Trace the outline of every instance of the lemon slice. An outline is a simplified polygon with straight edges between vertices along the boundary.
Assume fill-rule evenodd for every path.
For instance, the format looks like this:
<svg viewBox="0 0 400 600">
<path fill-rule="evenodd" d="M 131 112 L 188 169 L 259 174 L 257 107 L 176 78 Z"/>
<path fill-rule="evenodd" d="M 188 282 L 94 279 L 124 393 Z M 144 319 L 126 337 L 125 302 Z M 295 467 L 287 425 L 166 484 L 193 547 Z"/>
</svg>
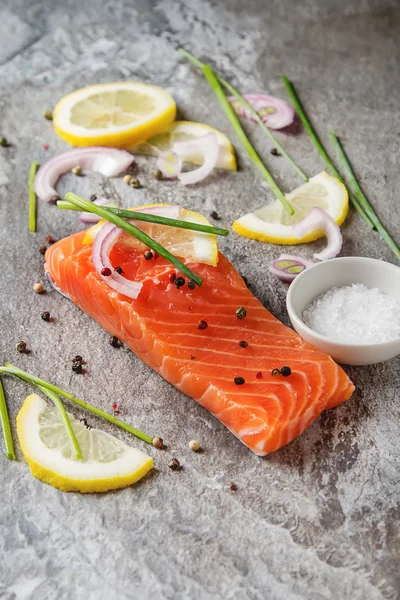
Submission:
<svg viewBox="0 0 400 600">
<path fill-rule="evenodd" d="M 174 142 L 189 141 L 213 131 L 217 135 L 220 147 L 220 155 L 216 165 L 217 168 L 236 171 L 237 167 L 234 149 L 229 139 L 217 129 L 205 124 L 186 121 L 175 121 L 166 131 L 157 134 L 136 146 L 129 149 L 134 153 L 157 156 L 163 151 L 173 149 Z M 202 165 L 204 159 L 202 153 L 199 152 L 185 158 L 186 161 L 194 164 Z"/>
<path fill-rule="evenodd" d="M 137 226 L 160 244 L 175 256 L 197 262 L 216 266 L 218 262 L 218 248 L 216 236 L 212 234 L 189 230 L 146 222 L 137 222 Z M 180 213 L 178 218 L 181 220 L 210 226 L 211 224 L 204 216 L 197 212 L 181 208 Z M 148 248 L 132 236 L 123 231 L 117 243 L 119 246 L 127 248 L 135 248 L 140 251 L 144 251 Z M 97 233 L 105 221 L 100 222 L 88 229 L 82 243 L 84 245 L 91 245 Z M 129 210 L 140 210 L 140 208 L 159 206 L 166 206 L 162 204 L 149 204 Z"/>
<path fill-rule="evenodd" d="M 275 244 L 292 245 L 314 241 L 325 234 L 321 231 L 312 233 L 300 239 L 293 235 L 292 226 L 303 220 L 309 213 L 313 207 L 317 206 L 325 210 L 336 222 L 340 226 L 346 218 L 349 204 L 347 191 L 344 185 L 337 179 L 323 172 L 311 178 L 308 182 L 297 188 L 286 196 L 295 210 L 294 215 L 290 216 L 278 200 L 240 218 L 233 223 L 233 230 L 245 237 Z"/>
<path fill-rule="evenodd" d="M 91 86 L 78 90 L 62 98 L 55 107 L 53 115 L 53 122 L 55 130 L 61 137 L 74 146 L 83 146 L 98 145 L 125 148 L 142 140 L 146 139 L 167 128 L 174 119 L 176 112 L 176 104 L 171 95 L 162 88 L 138 82 L 118 82 Z"/>
<path fill-rule="evenodd" d="M 17 416 L 17 431 L 21 449 L 34 477 L 63 491 L 77 491 L 85 493 L 106 491 L 121 488 L 132 484 L 142 478 L 153 466 L 153 459 L 141 451 L 131 447 L 105 432 L 97 429 L 89 429 L 85 424 L 68 414 L 72 426 L 83 454 L 83 460 L 75 460 L 72 445 L 57 411 L 54 407 L 50 407 L 42 398 L 35 394 L 31 394 L 25 400 Z"/>
</svg>

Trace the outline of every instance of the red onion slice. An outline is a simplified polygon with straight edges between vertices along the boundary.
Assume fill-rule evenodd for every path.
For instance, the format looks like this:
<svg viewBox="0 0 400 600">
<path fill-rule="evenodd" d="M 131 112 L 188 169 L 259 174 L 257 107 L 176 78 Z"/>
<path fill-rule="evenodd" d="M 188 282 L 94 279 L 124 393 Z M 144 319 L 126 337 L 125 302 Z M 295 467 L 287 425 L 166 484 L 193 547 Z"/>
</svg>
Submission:
<svg viewBox="0 0 400 600">
<path fill-rule="evenodd" d="M 295 112 L 293 108 L 288 102 L 269 95 L 259 94 L 247 94 L 243 96 L 258 114 L 264 123 L 271 129 L 280 129 L 288 126 L 293 123 L 295 116 Z M 232 105 L 235 111 L 239 116 L 243 116 L 255 122 L 257 122 L 254 116 L 247 107 L 242 104 L 236 97 L 232 96 L 228 98 Z"/>
<path fill-rule="evenodd" d="M 216 165 L 220 154 L 220 147 L 216 133 L 211 132 L 186 142 L 177 142 L 173 144 L 173 151 L 184 160 L 186 156 L 198 151 L 204 155 L 204 163 L 197 169 L 187 172 L 178 174 L 178 178 L 184 186 L 196 183 L 202 180 L 209 175 Z"/>
<path fill-rule="evenodd" d="M 282 254 L 280 257 L 272 262 L 269 268 L 271 273 L 284 282 L 290 282 L 294 280 L 296 276 L 314 263 L 300 256 L 286 254 Z"/>
<path fill-rule="evenodd" d="M 323 230 L 328 240 L 328 246 L 322 251 L 320 253 L 314 254 L 314 258 L 321 261 L 333 258 L 339 254 L 342 247 L 343 241 L 342 235 L 339 227 L 331 216 L 324 210 L 319 207 L 314 207 L 307 216 L 299 223 L 293 226 L 293 235 L 300 239 L 309 234 Z"/>
<path fill-rule="evenodd" d="M 138 283 L 127 279 L 113 269 L 109 256 L 111 251 L 118 238 L 122 232 L 120 228 L 109 222 L 103 225 L 97 233 L 92 246 L 92 260 L 95 268 L 100 277 L 104 281 L 114 290 L 132 299 L 136 299 L 141 291 L 142 283 Z M 139 208 L 140 212 L 151 213 L 171 218 L 178 218 L 180 213 L 180 206 L 170 205 L 165 206 L 159 206 Z M 106 276 L 100 274 L 104 268 L 110 269 L 112 275 Z M 132 222 L 137 225 L 133 218 Z"/>
<path fill-rule="evenodd" d="M 89 212 L 81 212 L 79 218 L 81 222 L 94 224 L 100 221 L 101 217 L 96 214 Z M 116 208 L 119 206 L 115 203 L 103 197 L 99 197 L 92 203 L 101 206 L 112 207 Z"/>
<path fill-rule="evenodd" d="M 171 150 L 161 152 L 158 158 L 157 163 L 158 168 L 166 178 L 173 178 L 177 177 L 180 173 L 182 169 L 182 158 L 175 152 Z"/>
<path fill-rule="evenodd" d="M 78 165 L 82 168 L 95 171 L 106 177 L 113 177 L 126 170 L 132 163 L 134 159 L 133 155 L 126 151 L 113 148 L 103 147 L 86 147 L 71 150 L 54 157 L 41 166 L 36 175 L 34 185 L 36 195 L 44 201 L 50 202 L 55 201 L 58 197 L 55 186 L 60 176 L 71 170 Z"/>
</svg>

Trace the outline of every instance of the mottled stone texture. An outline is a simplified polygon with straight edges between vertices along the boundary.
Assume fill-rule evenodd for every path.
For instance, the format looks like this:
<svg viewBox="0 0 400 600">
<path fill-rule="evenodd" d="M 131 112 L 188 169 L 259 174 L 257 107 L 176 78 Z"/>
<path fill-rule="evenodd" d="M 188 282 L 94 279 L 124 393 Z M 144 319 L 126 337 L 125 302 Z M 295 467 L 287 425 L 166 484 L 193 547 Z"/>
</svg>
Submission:
<svg viewBox="0 0 400 600">
<path fill-rule="evenodd" d="M 77 230 L 76 217 L 40 203 L 38 234 L 27 232 L 27 173 L 31 159 L 43 160 L 66 147 L 41 115 L 65 93 L 87 84 L 130 78 L 165 86 L 176 98 L 181 116 L 223 128 L 237 141 L 207 85 L 174 51 L 181 44 L 217 66 L 231 81 L 247 91 L 265 90 L 285 97 L 280 75 L 285 73 L 293 79 L 324 141 L 329 127 L 341 135 L 367 193 L 398 240 L 400 227 L 398 151 L 399 147 L 399 13 L 396 0 L 323 1 L 148 1 L 0 0 L 0 131 L 13 146 L 0 149 L 1 313 L 0 361 L 11 360 L 110 411 L 113 400 L 120 402 L 122 419 L 168 440 L 168 451 L 147 450 L 156 458 L 156 471 L 140 484 L 119 492 L 94 496 L 66 495 L 32 478 L 18 450 L 18 463 L 10 463 L 0 454 L 2 497 L 0 516 L 0 596 L 6 600 L 117 599 L 288 600 L 397 599 L 400 587 L 399 359 L 370 368 L 349 369 L 358 389 L 350 401 L 324 415 L 295 442 L 263 460 L 254 456 L 208 413 L 163 381 L 125 349 L 112 349 L 107 334 L 69 302 L 50 290 L 40 297 L 31 292 L 33 283 L 42 278 L 42 258 L 37 249 L 49 232 L 57 239 Z M 153 180 L 154 160 L 142 157 L 137 161 L 144 188 L 136 192 L 117 179 L 105 181 L 99 177 L 63 178 L 59 191 L 71 189 L 119 197 L 124 206 L 150 201 L 173 201 L 205 212 L 218 210 L 226 227 L 248 208 L 255 208 L 272 196 L 239 147 L 240 173 L 216 173 L 205 182 L 191 189 Z M 268 275 L 267 265 L 280 249 L 232 235 L 220 247 L 253 285 L 254 293 L 274 314 L 286 321 L 285 286 Z M 394 260 L 380 239 L 352 212 L 344 227 L 344 253 Z M 304 131 L 297 135 L 277 134 L 308 174 L 320 173 L 324 166 Z M 252 138 L 286 192 L 301 182 L 283 159 L 269 155 L 270 147 L 255 126 L 248 125 Z M 22 383 L 4 377 L 13 422 L 27 390 Z M 79 353 L 89 362 L 85 377 L 71 373 L 71 357 Z M 181 473 L 170 472 L 166 463 L 176 455 L 185 466 Z M 200 439 L 205 451 L 196 455 L 188 450 L 189 439 Z M 32 352 L 20 357 L 13 348 L 22 337 Z M 90 422 L 143 447 L 127 435 L 90 418 Z M 47 324 L 40 319 L 41 310 L 49 310 L 56 320 Z M 235 493 L 227 489 L 231 480 L 239 486 Z"/>
</svg>

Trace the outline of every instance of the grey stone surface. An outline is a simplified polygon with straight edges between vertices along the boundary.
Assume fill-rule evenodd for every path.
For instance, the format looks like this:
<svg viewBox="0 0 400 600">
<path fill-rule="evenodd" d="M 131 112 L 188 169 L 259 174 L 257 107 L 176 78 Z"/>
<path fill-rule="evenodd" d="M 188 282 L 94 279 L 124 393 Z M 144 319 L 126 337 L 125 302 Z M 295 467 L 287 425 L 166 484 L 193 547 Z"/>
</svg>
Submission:
<svg viewBox="0 0 400 600">
<path fill-rule="evenodd" d="M 6 600 L 117 599 L 287 600 L 397 599 L 400 587 L 399 359 L 373 367 L 349 369 L 358 390 L 350 401 L 325 414 L 291 445 L 262 460 L 254 456 L 211 416 L 148 369 L 127 350 L 110 348 L 108 335 L 70 303 L 49 289 L 42 297 L 32 293 L 32 284 L 42 277 L 42 258 L 37 249 L 48 233 L 61 238 L 77 229 L 76 217 L 40 203 L 38 234 L 27 232 L 27 172 L 32 158 L 41 161 L 66 147 L 41 114 L 67 92 L 92 83 L 131 78 L 166 86 L 175 96 L 182 116 L 224 128 L 236 140 L 206 83 L 174 51 L 179 44 L 214 63 L 243 90 L 265 90 L 284 97 L 280 76 L 284 72 L 294 80 L 324 140 L 329 126 L 341 135 L 368 194 L 399 240 L 398 174 L 400 62 L 398 2 L 389 0 L 329 1 L 147 1 L 2 0 L 0 7 L 0 133 L 9 139 L 13 147 L 0 149 L 1 315 L 0 361 L 10 360 L 110 411 L 113 400 L 120 402 L 124 420 L 167 439 L 169 449 L 162 453 L 144 447 L 155 457 L 156 471 L 140 484 L 119 492 L 90 496 L 64 494 L 32 478 L 18 450 L 19 463 L 8 462 L 0 451 L 2 497 L 0 515 L 0 596 Z M 61 193 L 73 187 L 87 194 L 104 191 L 127 206 L 145 201 L 173 201 L 206 212 L 217 209 L 227 227 L 246 209 L 260 206 L 271 195 L 241 150 L 239 174 L 217 173 L 193 190 L 152 180 L 153 159 L 138 158 L 144 190 L 131 190 L 118 179 L 103 181 L 100 177 L 64 178 L 60 186 Z M 279 249 L 233 235 L 220 246 L 252 284 L 257 297 L 286 323 L 285 286 L 269 277 L 266 266 Z M 352 212 L 344 227 L 344 255 L 362 255 L 393 260 L 388 248 Z M 277 134 L 309 175 L 322 171 L 324 165 L 304 132 L 297 135 Z M 270 156 L 269 147 L 255 126 L 248 129 L 286 192 L 300 183 L 283 159 Z M 22 383 L 4 377 L 13 422 L 27 390 Z M 88 374 L 83 377 L 72 374 L 70 358 L 79 352 L 88 361 Z M 177 456 L 185 466 L 181 473 L 170 472 L 166 465 L 171 456 Z M 186 446 L 192 437 L 201 440 L 205 452 L 192 454 Z M 18 356 L 13 347 L 23 337 L 32 353 Z M 137 443 L 123 433 L 90 419 L 124 440 Z M 42 321 L 39 314 L 46 309 L 57 319 L 51 324 Z M 230 480 L 238 484 L 237 492 L 227 490 Z"/>
</svg>

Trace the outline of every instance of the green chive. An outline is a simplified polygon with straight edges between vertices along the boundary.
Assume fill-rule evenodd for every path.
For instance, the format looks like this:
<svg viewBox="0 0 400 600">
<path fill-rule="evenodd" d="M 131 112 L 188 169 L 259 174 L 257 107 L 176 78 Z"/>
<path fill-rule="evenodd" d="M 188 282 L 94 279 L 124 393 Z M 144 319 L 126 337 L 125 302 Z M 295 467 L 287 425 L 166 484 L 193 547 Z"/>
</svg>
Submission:
<svg viewBox="0 0 400 600">
<path fill-rule="evenodd" d="M 252 114 L 264 132 L 302 178 L 308 182 L 308 178 L 299 166 L 294 161 L 281 145 L 277 139 L 263 121 L 257 112 L 237 90 L 228 82 L 217 74 L 215 74 L 220 84 L 231 94 L 237 98 L 239 102 L 245 106 Z M 203 72 L 205 64 L 183 49 L 181 47 L 178 51 L 186 58 L 190 61 Z"/>
<path fill-rule="evenodd" d="M 266 181 L 275 195 L 280 201 L 290 216 L 294 214 L 294 210 L 286 198 L 261 160 L 244 131 L 231 105 L 225 95 L 214 73 L 209 65 L 205 65 L 203 70 L 204 74 L 215 94 L 242 144 L 255 165 Z"/>
<path fill-rule="evenodd" d="M 4 439 L 5 443 L 6 453 L 6 457 L 10 460 L 16 460 L 16 457 L 13 442 L 8 412 L 4 391 L 1 381 L 0 382 L 0 418 L 2 426 Z"/>
<path fill-rule="evenodd" d="M 159 215 L 143 213 L 135 211 L 111 207 L 104 207 L 110 212 L 124 219 L 131 219 L 163 225 L 175 227 L 189 230 L 198 231 L 225 237 L 229 235 L 229 230 L 203 225 L 197 223 L 164 217 Z M 81 209 L 77 206 L 65 200 L 61 200 L 57 202 L 57 206 L 62 209 L 79 211 Z"/>
<path fill-rule="evenodd" d="M 373 223 L 382 238 L 390 248 L 398 260 L 400 257 L 400 249 L 389 233 L 383 225 L 361 188 L 358 182 L 351 165 L 340 141 L 335 132 L 331 131 L 329 134 L 333 145 L 337 153 L 341 166 L 346 177 L 353 192 L 356 196 L 360 204 Z"/>
<path fill-rule="evenodd" d="M 83 458 L 80 446 L 74 432 L 72 427 L 67 413 L 61 400 L 58 395 L 49 389 L 42 385 L 36 384 L 36 387 L 43 393 L 51 400 L 58 411 L 60 417 L 64 425 L 71 442 L 74 449 L 75 455 L 76 460 L 82 460 Z"/>
<path fill-rule="evenodd" d="M 29 383 L 33 384 L 37 384 L 44 387 L 76 404 L 82 408 L 90 412 L 127 431 L 148 444 L 152 444 L 153 438 L 100 409 L 89 404 L 83 401 L 69 393 L 50 383 L 43 380 L 20 369 L 7 362 L 6 362 L 4 367 L 0 367 L 0 373 L 2 372 L 12 374 Z"/>
<path fill-rule="evenodd" d="M 37 201 L 36 194 L 34 188 L 34 183 L 36 174 L 39 167 L 39 163 L 37 161 L 33 161 L 30 166 L 29 175 L 29 231 L 36 232 L 36 219 Z"/>
<path fill-rule="evenodd" d="M 321 156 L 336 178 L 344 184 L 345 183 L 342 177 L 332 162 L 311 124 L 298 97 L 293 85 L 285 75 L 281 77 L 296 111 L 304 127 L 309 134 L 316 148 Z M 374 225 L 372 221 L 366 213 L 354 195 L 349 190 L 349 198 L 356 209 L 370 228 L 373 229 Z"/>
<path fill-rule="evenodd" d="M 99 206 L 80 197 L 70 192 L 66 194 L 65 199 L 76 205 L 82 210 L 94 213 L 117 226 L 136 238 L 171 263 L 182 273 L 192 280 L 199 286 L 202 284 L 202 279 L 162 246 L 138 228 L 109 211 L 106 207 Z"/>
</svg>

